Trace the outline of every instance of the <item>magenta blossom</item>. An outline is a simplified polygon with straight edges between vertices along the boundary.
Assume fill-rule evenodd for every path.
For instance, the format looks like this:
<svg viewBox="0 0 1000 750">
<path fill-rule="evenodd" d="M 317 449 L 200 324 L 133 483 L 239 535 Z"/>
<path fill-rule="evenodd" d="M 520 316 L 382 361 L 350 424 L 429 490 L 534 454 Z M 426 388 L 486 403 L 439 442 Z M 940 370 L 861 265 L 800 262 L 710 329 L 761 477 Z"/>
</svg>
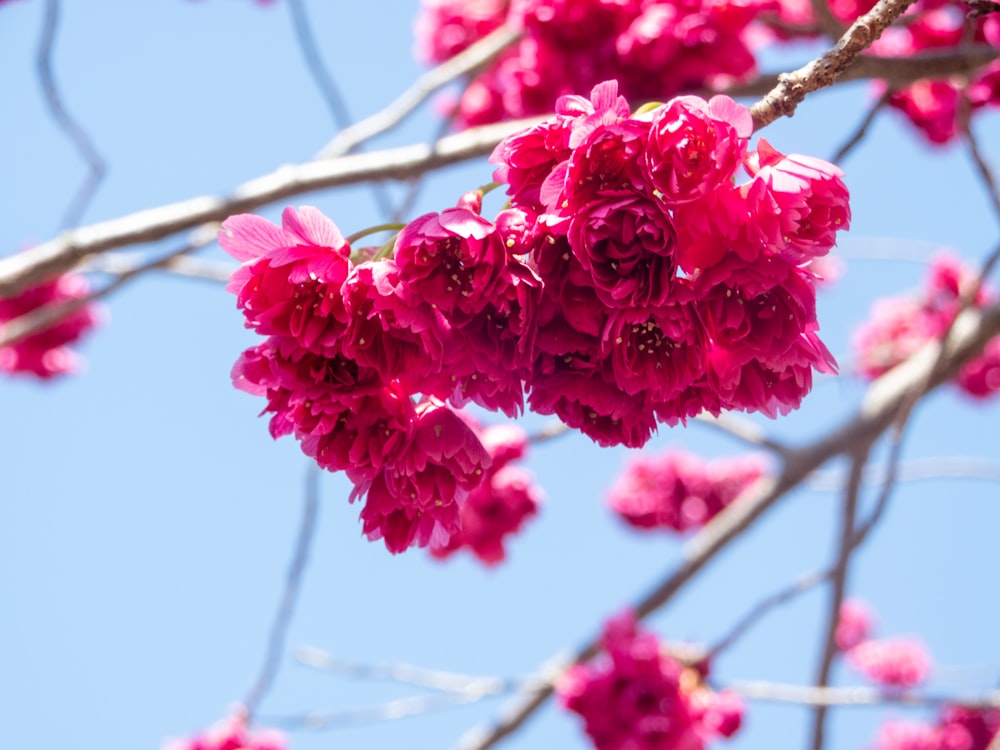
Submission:
<svg viewBox="0 0 1000 750">
<path fill-rule="evenodd" d="M 887 638 L 889 639 L 863 641 L 848 651 L 848 660 L 853 667 L 875 683 L 888 687 L 899 688 L 907 688 L 916 686 L 924 682 L 930 670 L 931 660 L 925 646 L 915 639 L 903 638 Z"/>
<path fill-rule="evenodd" d="M 391 458 L 375 478 L 356 487 L 354 497 L 367 493 L 365 506 L 361 513 L 364 532 L 370 540 L 384 539 L 387 548 L 395 554 L 413 545 L 424 546 L 443 543 L 459 529 L 459 510 L 470 492 L 481 484 L 492 461 L 475 432 L 452 410 L 438 401 L 429 400 L 418 406 L 407 441 Z"/>
<path fill-rule="evenodd" d="M 93 304 L 78 305 L 90 294 L 90 288 L 85 278 L 79 274 L 69 273 L 30 288 L 11 298 L 0 298 L 0 326 L 37 310 L 51 306 L 77 305 L 54 323 L 19 340 L 0 348 L 0 371 L 13 375 L 31 375 L 43 379 L 76 372 L 81 361 L 70 346 L 98 324 L 100 317 L 99 309 Z"/>
<path fill-rule="evenodd" d="M 731 178 L 744 156 L 753 125 L 749 111 L 726 96 L 716 96 L 707 102 L 693 95 L 674 98 L 654 112 L 645 161 L 651 183 L 668 205 L 690 201 L 720 187 Z"/>
<path fill-rule="evenodd" d="M 836 646 L 842 651 L 849 651 L 864 641 L 868 640 L 872 633 L 873 623 L 873 614 L 871 610 L 864 602 L 854 599 L 846 599 L 841 605 L 835 635 Z"/>
<path fill-rule="evenodd" d="M 837 232 L 849 229 L 851 216 L 848 191 L 841 179 L 843 172 L 835 166 L 815 157 L 781 154 L 764 139 L 759 139 L 757 152 L 747 156 L 746 165 L 753 178 L 743 189 L 750 203 L 751 222 L 748 226 L 748 237 L 798 263 L 826 253 L 835 245 Z"/>
<path fill-rule="evenodd" d="M 629 612 L 613 619 L 606 624 L 602 642 L 602 655 L 589 663 L 575 665 L 565 672 L 556 684 L 556 693 L 562 705 L 582 718 L 585 730 L 597 750 L 619 750 L 623 748 L 670 748 L 678 750 L 704 750 L 706 742 L 719 736 L 730 736 L 740 727 L 743 706 L 733 694 L 714 694 L 700 683 L 701 677 L 695 670 L 683 667 L 669 655 L 654 635 L 639 629 L 633 614 Z"/>
<path fill-rule="evenodd" d="M 668 451 L 660 456 L 638 456 L 630 462 L 609 493 L 609 503 L 612 509 L 631 525 L 641 529 L 661 529 L 684 532 L 700 528 L 731 503 L 748 487 L 764 473 L 764 463 L 757 457 L 704 461 L 693 455 L 680 451 Z"/>
<path fill-rule="evenodd" d="M 338 346 L 347 321 L 340 290 L 351 269 L 350 248 L 335 224 L 315 208 L 306 206 L 296 210 L 290 207 L 283 211 L 281 228 L 256 215 L 243 214 L 230 217 L 224 221 L 218 236 L 222 248 L 243 264 L 232 276 L 227 289 L 237 295 L 237 304 L 244 314 L 247 326 L 264 335 L 277 335 L 295 338 L 303 346 L 320 352 Z"/>
</svg>

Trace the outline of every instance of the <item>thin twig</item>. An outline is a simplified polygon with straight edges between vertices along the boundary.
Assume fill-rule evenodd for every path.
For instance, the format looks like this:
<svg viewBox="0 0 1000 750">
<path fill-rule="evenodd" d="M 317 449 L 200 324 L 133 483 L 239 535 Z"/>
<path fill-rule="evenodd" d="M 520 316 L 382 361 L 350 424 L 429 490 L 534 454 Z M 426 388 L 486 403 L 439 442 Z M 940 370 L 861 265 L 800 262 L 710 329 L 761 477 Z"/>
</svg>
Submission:
<svg viewBox="0 0 1000 750">
<path fill-rule="evenodd" d="M 350 126 L 351 118 L 345 99 L 329 69 L 325 64 L 315 38 L 305 5 L 305 0 L 287 0 L 295 36 L 307 68 L 327 107 L 334 125 L 340 131 Z M 381 216 L 390 217 L 395 213 L 392 207 L 390 197 L 384 184 L 372 183 L 372 193 Z"/>
<path fill-rule="evenodd" d="M 824 571 L 816 571 L 801 576 L 792 584 L 758 602 L 721 638 L 712 646 L 708 650 L 707 655 L 710 660 L 714 660 L 718 654 L 729 648 L 749 631 L 762 617 L 773 609 L 787 603 L 793 599 L 829 579 L 832 574 L 832 569 Z"/>
<path fill-rule="evenodd" d="M 249 722 L 253 720 L 261 702 L 272 685 L 279 669 L 288 628 L 295 608 L 302 579 L 308 560 L 318 514 L 320 469 L 310 461 L 306 471 L 303 514 L 295 545 L 293 556 L 289 566 L 279 606 L 275 614 L 269 634 L 264 659 L 257 677 L 247 694 L 244 705 Z"/>
<path fill-rule="evenodd" d="M 318 158 L 330 158 L 349 154 L 363 143 L 394 128 L 423 103 L 433 93 L 444 86 L 483 67 L 520 38 L 521 33 L 506 27 L 500 27 L 459 54 L 423 74 L 391 104 L 379 112 L 338 133 L 320 152 Z"/>
<path fill-rule="evenodd" d="M 937 707 L 947 704 L 976 709 L 1000 707 L 1000 690 L 965 698 L 954 695 L 938 695 L 908 692 L 894 692 L 872 687 L 821 687 L 774 683 L 763 681 L 739 681 L 728 684 L 727 688 L 751 700 L 791 703 L 817 707 L 891 705 Z"/>
<path fill-rule="evenodd" d="M 970 156 L 985 187 L 996 218 L 1000 222 L 1000 192 L 996 178 L 982 153 L 976 138 L 971 128 L 971 115 L 969 111 L 968 97 L 963 95 L 961 99 L 965 101 L 965 112 L 959 116 L 960 125 L 966 140 Z"/>
<path fill-rule="evenodd" d="M 781 456 L 786 455 L 789 451 L 789 447 L 769 437 L 760 426 L 746 419 L 734 414 L 726 414 L 715 416 L 706 413 L 696 416 L 695 421 L 711 426 L 735 438 L 752 446 L 767 449 Z"/>
<path fill-rule="evenodd" d="M 887 89 L 879 98 L 868 110 L 864 118 L 855 131 L 850 137 L 838 150 L 830 161 L 835 164 L 840 164 L 846 157 L 864 138 L 878 113 L 889 101 L 893 93 L 892 89 Z"/>
<path fill-rule="evenodd" d="M 157 269 L 169 274 L 219 283 L 228 282 L 234 270 L 238 269 L 238 264 L 231 261 L 216 260 L 184 255 L 169 256 L 161 261 L 149 264 L 142 253 L 106 253 L 89 259 L 79 270 L 83 272 L 104 273 L 119 276 L 147 270 Z"/>
<path fill-rule="evenodd" d="M 46 0 L 42 31 L 37 53 L 36 66 L 42 91 L 51 116 L 59 128 L 73 144 L 78 153 L 87 165 L 88 173 L 66 210 L 60 225 L 64 229 L 76 226 L 97 190 L 106 173 L 106 163 L 88 134 L 70 114 L 66 108 L 56 83 L 52 67 L 52 60 L 55 38 L 59 23 L 60 6 L 58 0 Z"/>
<path fill-rule="evenodd" d="M 816 687 L 825 688 L 828 684 L 834 659 L 838 651 L 835 637 L 841 607 L 846 591 L 847 574 L 852 553 L 856 547 L 854 543 L 855 520 L 857 512 L 863 470 L 871 443 L 861 443 L 853 448 L 850 458 L 851 466 L 846 486 L 840 531 L 840 542 L 837 560 L 832 570 L 832 583 L 821 655 L 815 682 Z M 812 750 L 822 750 L 824 745 L 826 706 L 819 704 L 813 711 Z"/>
<path fill-rule="evenodd" d="M 988 458 L 954 456 L 956 457 L 933 457 L 900 461 L 895 478 L 896 483 L 902 483 L 940 479 L 964 479 L 1000 482 L 1000 462 Z M 809 489 L 820 491 L 830 491 L 839 490 L 843 485 L 844 477 L 841 471 L 818 471 L 811 475 L 808 481 Z M 870 465 L 865 467 L 863 484 L 886 484 L 885 467 Z"/>
<path fill-rule="evenodd" d="M 491 676 L 477 676 L 424 668 L 404 663 L 386 664 L 361 664 L 341 659 L 322 649 L 307 646 L 296 649 L 296 659 L 306 666 L 357 680 L 378 680 L 398 683 L 450 693 L 503 694 L 522 688 L 529 682 L 522 678 L 514 679 Z"/>
</svg>

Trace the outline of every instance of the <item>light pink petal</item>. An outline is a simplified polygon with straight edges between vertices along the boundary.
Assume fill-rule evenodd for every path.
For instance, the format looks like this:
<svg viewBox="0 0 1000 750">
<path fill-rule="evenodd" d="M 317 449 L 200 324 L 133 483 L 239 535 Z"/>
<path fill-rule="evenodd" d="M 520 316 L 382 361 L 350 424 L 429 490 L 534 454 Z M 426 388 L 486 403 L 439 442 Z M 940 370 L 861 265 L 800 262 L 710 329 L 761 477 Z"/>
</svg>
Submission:
<svg viewBox="0 0 1000 750">
<path fill-rule="evenodd" d="M 753 121 L 748 109 L 727 96 L 718 95 L 709 100 L 709 111 L 712 116 L 730 123 L 734 128 L 738 136 L 742 138 L 749 138 L 753 131 Z"/>
<path fill-rule="evenodd" d="M 303 206 L 297 211 L 291 207 L 286 208 L 282 214 L 282 221 L 284 229 L 301 240 L 303 244 L 325 247 L 338 248 L 344 244 L 344 238 L 336 224 L 315 207 L 309 206 Z"/>
<path fill-rule="evenodd" d="M 287 244 L 285 235 L 281 228 L 261 217 L 251 214 L 240 214 L 226 218 L 218 235 L 220 246 L 235 259 L 241 262 L 258 258 L 265 255 L 275 248 L 281 247 Z"/>
</svg>

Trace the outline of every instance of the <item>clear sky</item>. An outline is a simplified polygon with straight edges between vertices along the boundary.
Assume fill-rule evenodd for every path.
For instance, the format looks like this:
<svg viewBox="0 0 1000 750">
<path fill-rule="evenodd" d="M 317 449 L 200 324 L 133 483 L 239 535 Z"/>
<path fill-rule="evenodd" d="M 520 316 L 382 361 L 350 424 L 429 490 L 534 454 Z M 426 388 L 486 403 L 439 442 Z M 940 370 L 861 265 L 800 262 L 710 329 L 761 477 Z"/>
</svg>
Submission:
<svg viewBox="0 0 1000 750">
<path fill-rule="evenodd" d="M 107 301 L 108 322 L 81 347 L 88 364 L 84 374 L 49 384 L 3 379 L 0 391 L 0 748 L 158 748 L 164 736 L 188 734 L 214 721 L 246 694 L 260 664 L 300 515 L 307 460 L 290 439 L 271 441 L 257 400 L 230 387 L 229 370 L 241 350 L 255 342 L 221 284 L 148 274 Z M 492 572 L 463 557 L 441 565 L 417 549 L 396 557 L 364 539 L 343 477 L 324 475 L 319 528 L 287 646 L 314 645 L 360 663 L 403 662 L 476 674 L 520 676 L 592 635 L 604 620 L 663 578 L 678 558 L 680 541 L 659 535 L 635 536 L 609 515 L 603 496 L 629 452 L 599 449 L 583 438 L 569 437 L 534 448 L 529 463 L 548 495 L 541 517 L 510 545 L 509 562 Z M 307 160 L 334 132 L 329 116 L 303 65 L 282 0 L 263 7 L 247 0 L 66 0 L 54 67 L 68 107 L 90 132 L 111 168 L 83 222 L 90 223 L 198 195 L 223 193 L 282 164 Z M 878 119 L 867 142 L 843 164 L 853 196 L 854 225 L 841 247 L 847 275 L 820 300 L 823 335 L 847 374 L 821 383 L 798 414 L 764 426 L 789 440 L 816 435 L 852 411 L 864 389 L 850 374 L 849 337 L 876 297 L 917 286 L 925 269 L 919 263 L 870 259 L 892 253 L 925 258 L 944 245 L 975 261 L 996 243 L 996 224 L 961 147 L 930 151 L 895 116 Z M 990 688 L 1000 676 L 995 540 L 1000 518 L 996 485 L 974 480 L 933 480 L 900 485 L 885 521 L 856 560 L 850 588 L 877 608 L 883 634 L 919 633 L 939 664 L 935 687 Z M 39 0 L 15 0 L 0 9 L 0 255 L 52 237 L 84 170 L 45 112 L 33 66 L 43 7 Z M 829 562 L 839 509 L 835 494 L 802 490 L 788 497 L 650 624 L 664 638 L 712 642 L 760 597 Z M 352 114 L 367 115 L 391 101 L 416 76 L 411 29 L 417 0 L 309 3 L 315 31 Z M 815 670 L 825 596 L 815 590 L 768 617 L 715 666 L 716 681 L 756 679 L 807 683 Z M 998 460 L 996 403 L 975 404 L 945 389 L 921 406 L 906 445 L 906 457 L 972 456 Z M 293 735 L 292 748 L 445 747 L 501 709 L 493 700 L 411 719 Z M 319 674 L 287 660 L 261 711 L 268 716 L 354 709 L 413 694 L 413 688 Z M 780 150 L 829 157 L 859 121 L 869 90 L 859 83 L 809 100 L 792 119 L 768 128 L 766 136 Z M 752 704 L 734 750 L 800 746 L 809 716 L 800 708 Z M 303 196 L 294 205 L 317 205 L 348 234 L 380 221 L 369 190 L 343 190 Z M 549 706 L 511 744 L 529 749 L 590 747 L 576 719 Z M 483 159 L 429 178 L 413 213 L 445 208 L 465 191 L 489 181 L 492 168 Z M 736 454 L 744 447 L 702 425 L 660 431 L 647 450 L 681 446 L 708 456 Z M 865 747 L 885 710 L 846 708 L 833 716 L 831 748 Z M 419 142 L 435 131 L 427 114 L 372 147 Z M 986 136 L 987 156 L 1000 166 L 1000 140 Z M 1000 119 L 981 119 L 978 132 L 997 134 Z M 861 684 L 841 669 L 842 684 Z M 263 212 L 275 220 L 283 205 Z"/>
</svg>

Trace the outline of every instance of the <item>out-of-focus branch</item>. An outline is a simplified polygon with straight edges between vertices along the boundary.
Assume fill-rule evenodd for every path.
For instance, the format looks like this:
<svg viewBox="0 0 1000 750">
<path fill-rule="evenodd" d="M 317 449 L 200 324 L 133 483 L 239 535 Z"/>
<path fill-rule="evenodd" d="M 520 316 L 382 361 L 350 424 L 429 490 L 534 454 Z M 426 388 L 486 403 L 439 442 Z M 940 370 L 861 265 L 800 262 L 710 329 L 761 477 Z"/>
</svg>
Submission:
<svg viewBox="0 0 1000 750">
<path fill-rule="evenodd" d="M 972 709 L 979 709 L 1000 707 L 1000 691 L 994 691 L 980 695 L 965 697 L 953 695 L 933 695 L 909 692 L 891 692 L 871 687 L 826 687 L 806 686 L 758 681 L 741 681 L 728 684 L 727 688 L 751 700 L 778 702 L 827 707 L 840 706 L 898 705 L 936 707 L 947 704 L 961 706 Z"/>
<path fill-rule="evenodd" d="M 493 676 L 478 676 L 434 670 L 403 663 L 387 664 L 361 664 L 338 658 L 329 652 L 315 647 L 302 647 L 296 650 L 296 659 L 301 663 L 312 668 L 354 679 L 390 681 L 444 692 L 459 693 L 475 693 L 481 695 L 497 695 L 524 688 L 526 681 L 522 679 L 511 679 Z"/>
<path fill-rule="evenodd" d="M 717 641 L 707 652 L 708 657 L 713 660 L 718 654 L 732 646 L 735 642 L 749 631 L 752 626 L 771 610 L 788 602 L 807 591 L 829 579 L 833 570 L 817 571 L 803 575 L 791 585 L 763 599 L 756 604 L 730 629 L 728 633 Z"/>
<path fill-rule="evenodd" d="M 87 164 L 88 174 L 67 208 L 61 223 L 62 228 L 76 226 L 104 177 L 107 165 L 89 135 L 70 114 L 63 103 L 52 69 L 52 57 L 56 32 L 58 28 L 60 8 L 59 0 L 46 0 L 42 31 L 36 59 L 36 66 L 45 101 L 51 115 L 56 124 L 73 144 L 80 156 Z"/>
<path fill-rule="evenodd" d="M 870 46 L 894 20 L 906 10 L 916 0 L 880 0 L 872 10 L 858 18 L 841 37 L 833 48 L 801 68 L 790 73 L 780 75 L 776 86 L 750 109 L 756 131 L 780 117 L 793 115 L 797 106 L 809 93 L 831 85 L 855 62 L 859 54 Z"/>
<path fill-rule="evenodd" d="M 717 417 L 706 413 L 695 417 L 697 421 L 713 427 L 735 438 L 752 446 L 767 449 L 781 456 L 787 455 L 789 448 L 785 445 L 769 437 L 760 426 L 735 414 L 724 414 Z"/>
<path fill-rule="evenodd" d="M 281 599 L 270 630 L 264 657 L 259 674 L 248 692 L 244 705 L 248 721 L 253 721 L 258 708 L 273 683 L 279 668 L 288 628 L 297 601 L 302 579 L 308 560 L 317 519 L 319 503 L 319 485 L 320 469 L 310 461 L 306 476 L 302 517 L 291 562 L 288 569 Z"/>
<path fill-rule="evenodd" d="M 432 94 L 444 86 L 485 66 L 504 50 L 520 39 L 520 32 L 505 27 L 501 27 L 469 47 L 461 53 L 426 72 L 390 105 L 379 112 L 341 131 L 320 151 L 319 158 L 331 158 L 348 154 L 364 142 L 397 126 Z"/>
<path fill-rule="evenodd" d="M 876 116 L 889 101 L 892 95 L 892 89 L 887 89 L 875 103 L 870 106 L 864 118 L 855 131 L 837 151 L 830 161 L 835 164 L 840 164 L 846 157 L 865 137 Z"/>
<path fill-rule="evenodd" d="M 232 273 L 239 265 L 234 262 L 172 254 L 162 259 L 149 263 L 141 253 L 106 253 L 89 259 L 80 270 L 84 272 L 92 272 L 110 274 L 115 276 L 134 275 L 149 270 L 159 270 L 169 274 L 219 283 L 228 283 Z"/>
<path fill-rule="evenodd" d="M 962 96 L 966 110 L 960 117 L 960 124 L 969 148 L 969 153 L 986 190 L 996 218 L 1000 223 L 1000 189 L 992 170 L 985 159 L 979 147 L 979 143 L 971 128 L 971 119 L 967 97 Z"/>
<path fill-rule="evenodd" d="M 681 563 L 633 606 L 640 617 L 644 617 L 662 607 L 723 549 L 783 496 L 803 482 L 809 474 L 835 456 L 852 453 L 860 445 L 869 445 L 892 424 L 914 390 L 922 396 L 953 376 L 965 362 L 979 353 L 988 340 L 1000 332 L 1000 304 L 981 309 L 967 309 L 958 318 L 946 343 L 930 342 L 907 361 L 884 375 L 870 386 L 857 412 L 840 426 L 813 443 L 791 451 L 778 475 L 760 479 L 746 491 L 742 497 L 719 514 L 686 545 Z M 522 696 L 491 726 L 475 730 L 460 741 L 461 750 L 486 750 L 513 733 L 541 707 L 552 694 L 554 687 L 551 678 L 536 691 Z M 590 659 L 597 653 L 599 638 L 595 635 L 571 657 L 560 661 L 564 667 Z"/>
<path fill-rule="evenodd" d="M 110 272 L 115 273 L 117 278 L 98 289 L 82 297 L 64 302 L 52 304 L 33 310 L 0 326 L 0 347 L 11 345 L 29 336 L 52 326 L 66 317 L 88 305 L 103 299 L 145 273 L 155 269 L 168 268 L 183 262 L 188 254 L 207 244 L 204 237 L 197 237 L 190 242 L 157 259 L 134 261 L 129 265 Z"/>
<path fill-rule="evenodd" d="M 152 242 L 206 223 L 221 221 L 232 214 L 252 211 L 265 205 L 317 190 L 378 180 L 403 180 L 442 167 L 489 154 L 503 137 L 538 122 L 536 117 L 471 129 L 442 139 L 433 145 L 421 144 L 281 167 L 272 173 L 243 184 L 228 196 L 204 196 L 132 214 L 113 220 L 65 232 L 53 240 L 0 260 L 0 297 L 9 297 L 56 274 L 70 270 L 90 255 L 145 242 Z"/>
<path fill-rule="evenodd" d="M 854 448 L 850 456 L 851 464 L 846 486 L 840 532 L 840 542 L 837 561 L 832 569 L 830 597 L 823 643 L 815 684 L 819 688 L 827 687 L 834 659 L 837 653 L 836 632 L 841 606 L 845 596 L 848 568 L 852 553 L 856 547 L 854 540 L 855 524 L 864 465 L 871 447 L 871 443 L 862 443 Z M 822 750 L 824 743 L 826 706 L 821 704 L 816 706 L 813 716 L 812 745 L 813 750 Z"/>
<path fill-rule="evenodd" d="M 900 461 L 896 472 L 895 483 L 900 483 L 938 479 L 964 479 L 1000 482 L 1000 462 L 985 458 L 956 456 L 954 457 L 933 457 Z M 808 483 L 809 488 L 818 491 L 831 491 L 838 490 L 843 486 L 844 478 L 840 471 L 819 471 L 810 476 Z M 864 484 L 885 484 L 887 480 L 887 470 L 880 466 L 869 465 L 865 469 L 863 479 Z"/>
</svg>

